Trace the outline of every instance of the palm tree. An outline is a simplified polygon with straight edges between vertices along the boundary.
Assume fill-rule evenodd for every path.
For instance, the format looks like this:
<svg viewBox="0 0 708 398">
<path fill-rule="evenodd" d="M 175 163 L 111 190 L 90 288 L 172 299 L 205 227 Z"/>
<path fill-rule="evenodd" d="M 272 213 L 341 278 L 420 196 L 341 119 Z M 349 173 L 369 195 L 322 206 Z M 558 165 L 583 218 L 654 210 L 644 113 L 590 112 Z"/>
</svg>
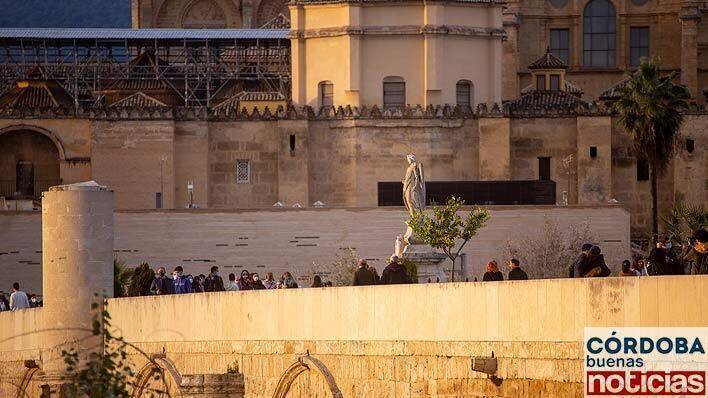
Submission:
<svg viewBox="0 0 708 398">
<path fill-rule="evenodd" d="M 126 266 L 124 262 L 115 258 L 113 263 L 114 269 L 114 297 L 126 297 L 126 289 L 130 282 L 133 274 L 133 269 Z"/>
<path fill-rule="evenodd" d="M 650 167 L 651 177 L 652 217 L 652 232 L 655 239 L 658 232 L 658 178 L 667 168 L 677 147 L 676 143 L 679 130 L 684 119 L 682 111 L 687 107 L 686 99 L 690 97 L 685 86 L 672 83 L 677 74 L 675 71 L 663 76 L 657 63 L 646 59 L 641 62 L 637 71 L 629 75 L 625 83 L 617 89 L 618 98 L 614 105 L 621 125 L 629 135 L 637 158 L 646 161 Z"/>
</svg>

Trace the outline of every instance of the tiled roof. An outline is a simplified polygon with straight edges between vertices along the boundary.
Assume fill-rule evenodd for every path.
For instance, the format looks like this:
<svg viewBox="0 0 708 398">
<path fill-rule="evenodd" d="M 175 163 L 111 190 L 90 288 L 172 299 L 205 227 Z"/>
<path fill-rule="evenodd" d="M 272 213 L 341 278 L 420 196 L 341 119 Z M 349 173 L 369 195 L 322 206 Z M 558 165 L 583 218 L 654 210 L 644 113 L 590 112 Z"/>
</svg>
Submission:
<svg viewBox="0 0 708 398">
<path fill-rule="evenodd" d="M 99 91 L 140 91 L 163 90 L 173 90 L 164 81 L 157 79 L 120 79 L 110 84 L 104 89 Z"/>
<path fill-rule="evenodd" d="M 552 54 L 548 48 L 546 53 L 540 58 L 527 67 L 532 70 L 535 69 L 566 69 L 569 67 L 564 62 Z"/>
<path fill-rule="evenodd" d="M 559 110 L 573 108 L 579 105 L 584 106 L 589 105 L 577 96 L 565 91 L 533 91 L 523 95 L 515 100 L 505 103 L 505 108 L 511 111 L 538 110 L 538 109 L 549 110 Z"/>
<path fill-rule="evenodd" d="M 160 108 L 167 107 L 166 104 L 152 97 L 147 95 L 142 92 L 138 92 L 133 94 L 110 105 L 110 107 L 141 108 Z"/>
<path fill-rule="evenodd" d="M 290 19 L 286 16 L 282 14 L 277 14 L 279 15 L 264 24 L 260 29 L 289 29 L 291 26 Z"/>
<path fill-rule="evenodd" d="M 74 102 L 70 95 L 60 86 L 56 83 L 51 81 L 36 80 L 30 81 L 22 81 L 18 83 L 17 87 L 11 89 L 0 98 L 0 108 L 36 108 L 73 107 Z"/>
<path fill-rule="evenodd" d="M 243 91 L 226 99 L 214 107 L 214 111 L 221 111 L 234 110 L 238 111 L 239 101 L 285 101 L 286 99 L 282 93 L 276 92 L 249 92 Z"/>
<path fill-rule="evenodd" d="M 617 90 L 622 87 L 623 87 L 627 84 L 629 80 L 626 78 L 614 84 L 600 94 L 599 99 L 603 100 L 607 100 L 616 99 L 618 95 Z"/>
<path fill-rule="evenodd" d="M 581 98 L 584 93 L 580 87 L 572 83 L 567 80 L 564 81 L 565 87 L 565 91 Z M 521 94 L 526 94 L 531 92 L 535 90 L 535 84 L 532 84 L 525 87 L 521 90 Z"/>
<path fill-rule="evenodd" d="M 0 28 L 0 38 L 15 39 L 100 39 L 116 40 L 133 39 L 139 40 L 154 39 L 257 39 L 288 39 L 289 29 L 122 29 L 100 28 Z"/>
</svg>

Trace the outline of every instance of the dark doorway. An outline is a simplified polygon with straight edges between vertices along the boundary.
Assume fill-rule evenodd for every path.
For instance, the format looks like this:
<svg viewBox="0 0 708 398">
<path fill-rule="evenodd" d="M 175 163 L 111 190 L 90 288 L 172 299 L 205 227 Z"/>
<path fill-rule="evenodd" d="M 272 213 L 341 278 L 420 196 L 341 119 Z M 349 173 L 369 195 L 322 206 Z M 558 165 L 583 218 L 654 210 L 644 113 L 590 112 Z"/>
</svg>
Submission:
<svg viewBox="0 0 708 398">
<path fill-rule="evenodd" d="M 29 197 L 34 197 L 34 166 L 32 162 L 26 161 L 18 161 L 16 168 L 16 191 L 20 196 L 24 198 Z"/>
<path fill-rule="evenodd" d="M 538 157 L 539 173 L 539 180 L 546 181 L 551 180 L 551 157 Z"/>
</svg>

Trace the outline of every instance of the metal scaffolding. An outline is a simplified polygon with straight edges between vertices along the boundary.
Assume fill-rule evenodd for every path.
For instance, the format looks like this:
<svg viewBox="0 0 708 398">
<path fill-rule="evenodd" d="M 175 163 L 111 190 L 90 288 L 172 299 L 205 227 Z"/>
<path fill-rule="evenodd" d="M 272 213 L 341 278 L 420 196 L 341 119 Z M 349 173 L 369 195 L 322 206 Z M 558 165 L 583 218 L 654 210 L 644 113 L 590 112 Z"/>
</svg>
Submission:
<svg viewBox="0 0 708 398">
<path fill-rule="evenodd" d="M 103 29 L 0 29 L 0 89 L 5 90 L 15 86 L 18 81 L 35 79 L 57 81 L 73 99 L 76 107 L 94 107 L 103 104 L 103 92 L 123 82 L 157 82 L 172 89 L 181 98 L 184 106 L 212 106 L 228 92 L 237 88 L 241 91 L 267 91 L 280 93 L 289 99 L 291 82 L 290 47 L 287 30 L 266 29 L 234 30 L 147 29 L 139 30 Z"/>
</svg>

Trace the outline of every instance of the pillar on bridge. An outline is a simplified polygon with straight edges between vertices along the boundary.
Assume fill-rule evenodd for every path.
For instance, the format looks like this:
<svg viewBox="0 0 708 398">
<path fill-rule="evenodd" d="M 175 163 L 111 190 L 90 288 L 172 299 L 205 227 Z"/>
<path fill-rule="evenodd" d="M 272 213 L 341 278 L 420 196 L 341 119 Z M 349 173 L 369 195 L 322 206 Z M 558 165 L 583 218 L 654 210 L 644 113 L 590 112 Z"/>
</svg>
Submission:
<svg viewBox="0 0 708 398">
<path fill-rule="evenodd" d="M 92 334 L 92 321 L 101 308 L 92 309 L 92 304 L 102 302 L 102 296 L 113 296 L 113 221 L 114 193 L 92 181 L 68 185 L 54 186 L 42 195 L 42 222 L 43 326 L 42 367 L 44 391 L 61 391 L 66 381 L 66 365 L 61 354 L 62 350 L 76 349 L 82 358 L 92 352 L 103 349 L 103 336 Z"/>
</svg>

